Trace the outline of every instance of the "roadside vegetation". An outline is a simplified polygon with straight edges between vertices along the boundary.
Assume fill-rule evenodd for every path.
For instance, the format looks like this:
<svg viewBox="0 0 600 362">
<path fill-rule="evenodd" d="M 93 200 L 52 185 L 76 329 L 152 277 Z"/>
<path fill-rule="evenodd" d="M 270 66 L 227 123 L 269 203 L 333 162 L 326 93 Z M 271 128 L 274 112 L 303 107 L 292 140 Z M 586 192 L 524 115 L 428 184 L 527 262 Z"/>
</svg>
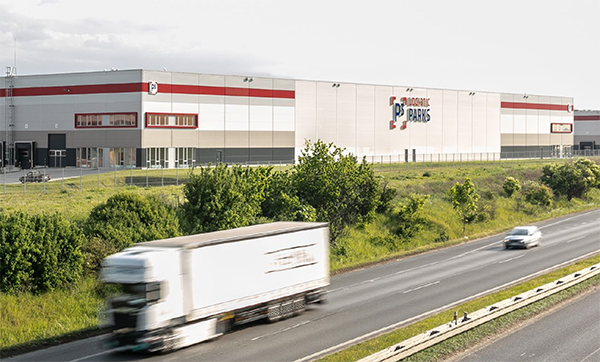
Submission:
<svg viewBox="0 0 600 362">
<path fill-rule="evenodd" d="M 97 272 L 104 257 L 139 242 L 281 220 L 298 221 L 325 221 L 330 223 L 332 272 L 441 247 L 500 232 L 513 226 L 594 208 L 600 207 L 600 168 L 594 160 L 534 162 L 527 161 L 491 164 L 432 164 L 421 168 L 376 167 L 345 153 L 334 145 L 318 142 L 306 145 L 296 165 L 285 170 L 262 166 L 250 167 L 219 165 L 190 170 L 182 186 L 140 188 L 131 186 L 119 189 L 101 188 L 82 191 L 82 187 L 41 194 L 0 195 L 0 351 L 18 348 L 25 344 L 38 343 L 75 331 L 96 328 L 98 312 L 110 290 L 97 281 Z M 45 314 L 49 306 L 70 312 Z M 100 176 L 89 176 L 89 184 L 100 183 Z M 123 171 L 122 179 L 133 178 L 131 171 Z M 577 179 L 584 178 L 585 182 L 574 182 L 573 173 Z M 118 178 L 111 174 L 111 182 Z"/>
</svg>

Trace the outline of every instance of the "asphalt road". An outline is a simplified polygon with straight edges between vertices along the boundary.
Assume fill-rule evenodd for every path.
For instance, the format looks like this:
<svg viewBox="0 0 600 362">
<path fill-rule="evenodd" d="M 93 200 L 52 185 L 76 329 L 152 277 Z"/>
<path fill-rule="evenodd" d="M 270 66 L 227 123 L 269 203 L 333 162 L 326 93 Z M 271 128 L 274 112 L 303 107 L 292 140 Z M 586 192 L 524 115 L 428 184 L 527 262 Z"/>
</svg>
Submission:
<svg viewBox="0 0 600 362">
<path fill-rule="evenodd" d="M 565 362 L 569 361 L 584 362 L 600 361 L 600 288 L 593 292 L 584 297 L 562 307 L 523 327 L 484 347 L 465 353 L 463 357 L 454 361 L 468 362 L 511 361 L 550 361 Z"/>
<path fill-rule="evenodd" d="M 440 250 L 333 277 L 328 295 L 329 303 L 308 309 L 303 315 L 272 324 L 258 323 L 226 335 L 218 339 L 164 355 L 143 355 L 114 353 L 102 347 L 103 336 L 54 347 L 8 359 L 12 361 L 122 361 L 137 360 L 160 361 L 288 361 L 309 360 L 364 338 L 411 322 L 434 311 L 452 306 L 472 297 L 491 291 L 570 261 L 600 252 L 600 209 L 537 224 L 544 234 L 541 247 L 525 250 L 504 250 L 500 242 L 502 234 Z"/>
</svg>

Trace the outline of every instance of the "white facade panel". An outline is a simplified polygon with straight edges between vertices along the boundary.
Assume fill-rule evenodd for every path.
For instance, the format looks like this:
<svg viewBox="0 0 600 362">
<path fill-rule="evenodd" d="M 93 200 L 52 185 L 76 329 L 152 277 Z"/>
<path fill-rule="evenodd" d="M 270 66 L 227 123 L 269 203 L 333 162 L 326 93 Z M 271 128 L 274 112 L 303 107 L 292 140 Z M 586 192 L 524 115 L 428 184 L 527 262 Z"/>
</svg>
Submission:
<svg viewBox="0 0 600 362">
<path fill-rule="evenodd" d="M 356 140 L 356 154 L 360 157 L 367 155 L 373 155 L 375 152 L 375 131 L 375 107 L 374 103 L 375 95 L 375 87 L 371 85 L 358 85 L 356 88 L 356 131 L 357 135 Z"/>
<path fill-rule="evenodd" d="M 458 133 L 457 144 L 459 153 L 473 153 L 473 131 L 472 133 L 473 125 L 473 96 L 469 95 L 470 92 L 462 91 L 458 91 L 458 125 L 457 129 Z"/>
<path fill-rule="evenodd" d="M 296 84 L 295 96 L 296 100 L 295 113 L 296 132 L 295 133 L 295 154 L 299 155 L 301 150 L 304 146 L 306 140 L 310 140 L 313 142 L 317 139 L 316 114 L 316 82 L 301 81 L 297 81 Z"/>
<path fill-rule="evenodd" d="M 486 120 L 486 142 L 487 148 L 486 152 L 491 153 L 499 153 L 501 149 L 501 118 L 506 116 L 500 114 L 500 95 L 496 93 L 487 93 L 486 96 L 487 109 Z"/>
<path fill-rule="evenodd" d="M 443 90 L 431 89 L 427 91 L 427 97 L 430 98 L 430 112 L 431 120 L 426 124 L 427 145 L 425 153 L 430 154 L 438 154 L 443 153 L 443 124 L 444 120 L 443 113 Z"/>
<path fill-rule="evenodd" d="M 389 103 L 389 99 L 393 94 L 393 87 L 387 86 L 375 86 L 375 93 L 375 155 L 388 155 L 395 154 L 397 149 L 394 140 L 394 132 L 390 130 L 388 117 L 389 119 L 391 116 L 391 107 Z"/>
<path fill-rule="evenodd" d="M 250 105 L 250 120 L 249 127 L 250 131 L 273 131 L 273 106 L 262 106 Z"/>
<path fill-rule="evenodd" d="M 225 104 L 200 104 L 200 109 L 198 119 L 198 130 L 225 131 Z"/>
<path fill-rule="evenodd" d="M 458 92 L 451 90 L 443 90 L 443 153 L 459 153 L 458 140 Z"/>
<path fill-rule="evenodd" d="M 232 104 L 225 104 L 225 131 L 247 131 L 249 128 L 249 108 L 248 106 Z"/>
<path fill-rule="evenodd" d="M 488 112 L 487 107 L 487 93 L 476 92 L 471 96 L 472 100 L 472 152 L 480 154 L 488 152 L 489 147 L 487 143 L 488 123 L 487 116 Z"/>
<path fill-rule="evenodd" d="M 295 112 L 293 108 L 289 107 L 276 107 L 271 108 L 273 109 L 273 131 L 295 131 Z"/>
</svg>

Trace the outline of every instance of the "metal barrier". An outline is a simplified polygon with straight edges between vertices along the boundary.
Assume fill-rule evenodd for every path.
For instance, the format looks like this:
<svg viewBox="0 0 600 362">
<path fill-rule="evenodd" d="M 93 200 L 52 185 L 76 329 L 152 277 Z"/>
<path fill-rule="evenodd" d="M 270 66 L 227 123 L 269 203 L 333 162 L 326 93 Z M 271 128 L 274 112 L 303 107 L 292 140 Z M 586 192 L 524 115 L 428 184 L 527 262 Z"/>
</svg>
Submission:
<svg viewBox="0 0 600 362">
<path fill-rule="evenodd" d="M 479 310 L 470 314 L 465 313 L 460 320 L 455 312 L 454 320 L 425 332 L 359 360 L 359 362 L 391 362 L 398 361 L 438 343 L 510 312 L 528 305 L 600 274 L 600 264 L 596 264 L 580 271 L 515 296 Z"/>
</svg>

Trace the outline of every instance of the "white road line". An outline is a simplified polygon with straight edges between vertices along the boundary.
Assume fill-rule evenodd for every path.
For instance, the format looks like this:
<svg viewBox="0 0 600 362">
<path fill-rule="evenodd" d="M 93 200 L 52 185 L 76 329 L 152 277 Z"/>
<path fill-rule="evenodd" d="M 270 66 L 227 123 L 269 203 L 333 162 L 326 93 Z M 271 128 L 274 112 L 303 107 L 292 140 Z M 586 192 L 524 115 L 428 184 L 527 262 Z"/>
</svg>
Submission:
<svg viewBox="0 0 600 362">
<path fill-rule="evenodd" d="M 403 292 L 403 294 L 404 294 L 415 291 L 440 283 L 439 279 L 438 281 L 432 282 L 412 289 L 409 289 Z"/>
<path fill-rule="evenodd" d="M 113 352 L 114 351 L 116 350 L 112 349 L 110 350 L 108 350 L 91 355 L 82 357 L 73 360 L 67 361 L 70 362 L 76 362 L 84 360 L 95 357 L 101 355 Z"/>
<path fill-rule="evenodd" d="M 427 317 L 461 304 L 467 301 L 475 299 L 529 279 L 533 278 L 564 266 L 589 257 L 598 253 L 598 251 L 594 251 L 545 269 L 524 277 L 515 280 L 485 291 L 478 293 L 474 295 L 421 314 L 416 316 L 393 324 L 354 338 L 336 345 L 296 360 L 293 362 L 304 362 L 311 361 L 319 357 L 323 357 L 333 352 L 368 339 L 388 332 L 396 329 L 400 327 Z"/>
<path fill-rule="evenodd" d="M 520 258 L 524 256 L 525 256 L 525 254 L 521 254 L 521 255 L 511 258 L 504 260 L 499 262 L 499 264 L 501 264 L 515 260 Z"/>
<path fill-rule="evenodd" d="M 578 218 L 578 217 L 588 215 L 590 214 L 598 211 L 598 209 L 597 209 L 584 213 L 580 214 L 558 221 L 554 223 L 549 224 L 542 226 L 538 227 L 541 229 L 556 225 L 561 223 L 567 221 Z"/>
<path fill-rule="evenodd" d="M 566 242 L 567 244 L 569 243 L 583 239 L 587 237 L 587 235 L 585 235 L 583 236 L 578 238 L 572 239 Z"/>
</svg>

